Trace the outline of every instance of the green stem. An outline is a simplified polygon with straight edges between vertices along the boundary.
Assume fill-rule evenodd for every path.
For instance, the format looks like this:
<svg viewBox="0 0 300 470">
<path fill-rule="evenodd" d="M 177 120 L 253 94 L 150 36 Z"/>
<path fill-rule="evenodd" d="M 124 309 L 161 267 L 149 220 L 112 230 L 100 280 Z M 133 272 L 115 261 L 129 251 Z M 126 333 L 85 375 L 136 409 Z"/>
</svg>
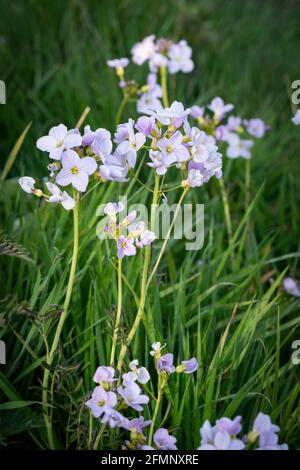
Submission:
<svg viewBox="0 0 300 470">
<path fill-rule="evenodd" d="M 55 445 L 53 435 L 51 414 L 49 416 L 48 405 L 48 384 L 50 375 L 50 371 L 60 338 L 63 326 L 67 317 L 73 288 L 76 269 L 78 255 L 79 237 L 79 209 L 78 207 L 79 203 L 77 193 L 73 195 L 76 200 L 76 204 L 73 210 L 74 236 L 73 243 L 73 248 L 72 261 L 66 295 L 61 316 L 57 326 L 54 338 L 50 351 L 48 355 L 44 372 L 42 390 L 43 411 L 47 434 L 48 441 L 50 449 L 54 449 Z M 53 401 L 53 395 L 51 392 L 51 406 Z"/>
<path fill-rule="evenodd" d="M 93 446 L 93 450 L 97 450 L 102 436 L 106 428 L 106 422 L 104 425 L 103 423 L 96 438 Z"/>
<path fill-rule="evenodd" d="M 119 124 L 120 124 L 123 112 L 126 105 L 128 101 L 128 98 L 125 94 L 121 102 L 116 115 L 116 122 L 115 120 L 116 126 Z"/>
<path fill-rule="evenodd" d="M 245 209 L 247 210 L 250 203 L 250 199 L 251 181 L 251 161 L 249 158 L 247 161 L 246 159 L 245 170 Z"/>
<path fill-rule="evenodd" d="M 112 367 L 114 365 L 114 361 L 116 345 L 121 321 L 122 303 L 122 259 L 118 258 L 118 297 L 117 312 L 115 325 L 113 335 L 112 348 L 111 350 L 110 363 Z"/>
<path fill-rule="evenodd" d="M 148 274 L 149 265 L 151 257 L 151 246 L 150 244 L 145 247 L 145 256 L 141 284 L 141 293 L 139 305 L 137 314 L 135 320 L 131 329 L 128 335 L 124 344 L 122 345 L 117 366 L 118 370 L 121 371 L 123 362 L 127 349 L 135 335 L 137 329 L 141 321 L 144 309 L 147 291 L 146 287 Z M 155 174 L 155 182 L 152 200 L 151 211 L 151 230 L 154 230 L 155 226 L 156 206 L 158 202 L 159 192 L 159 176 Z"/>
<path fill-rule="evenodd" d="M 161 401 L 163 394 L 163 388 L 161 385 L 160 381 L 160 377 L 159 376 L 158 390 L 158 394 L 155 407 L 154 412 L 152 419 L 151 427 L 150 428 L 148 441 L 148 445 L 151 446 L 154 430 L 155 424 L 157 417 Z"/>
<path fill-rule="evenodd" d="M 166 66 L 161 66 L 160 69 L 161 82 L 162 92 L 163 96 L 162 97 L 164 107 L 168 107 L 169 105 L 168 95 L 167 84 L 167 70 Z"/>
<path fill-rule="evenodd" d="M 228 195 L 225 187 L 223 177 L 218 180 L 220 186 L 223 204 L 224 212 L 225 219 L 229 243 L 231 242 L 233 234 L 232 227 L 231 217 L 229 204 Z"/>
<path fill-rule="evenodd" d="M 149 276 L 146 287 L 146 293 L 153 277 L 156 272 L 168 242 L 177 217 L 183 201 L 185 196 L 188 191 L 189 187 L 185 187 L 183 191 L 181 196 L 179 200 L 171 223 L 161 248 L 155 264 Z"/>
</svg>

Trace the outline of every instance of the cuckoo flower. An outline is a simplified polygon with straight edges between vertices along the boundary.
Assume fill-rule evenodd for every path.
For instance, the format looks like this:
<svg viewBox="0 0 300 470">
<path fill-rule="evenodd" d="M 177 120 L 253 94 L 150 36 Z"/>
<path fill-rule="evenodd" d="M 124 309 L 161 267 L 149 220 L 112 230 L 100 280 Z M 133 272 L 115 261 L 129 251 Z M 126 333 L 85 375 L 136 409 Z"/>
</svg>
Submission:
<svg viewBox="0 0 300 470">
<path fill-rule="evenodd" d="M 196 358 L 194 357 L 189 360 L 187 360 L 181 361 L 181 365 L 179 366 L 178 366 L 181 370 L 183 372 L 187 374 L 190 374 L 195 372 L 198 368 L 198 363 Z M 177 371 L 177 368 L 176 369 Z"/>
<path fill-rule="evenodd" d="M 118 145 L 117 150 L 117 154 L 126 156 L 126 160 L 129 168 L 133 168 L 135 165 L 137 156 L 137 152 L 144 144 L 146 139 L 144 135 L 140 133 L 134 133 L 134 121 L 131 119 L 129 119 L 128 123 L 118 126 L 118 131 L 121 126 L 120 132 L 124 132 L 123 135 L 124 140 Z M 118 140 L 120 135 L 118 134 Z"/>
<path fill-rule="evenodd" d="M 194 64 L 191 58 L 192 54 L 192 49 L 190 48 L 185 40 L 180 40 L 179 43 L 171 45 L 168 51 L 168 56 L 169 60 L 168 65 L 168 69 L 171 74 L 174 74 L 180 71 L 187 73 L 191 72 L 194 68 Z"/>
<path fill-rule="evenodd" d="M 64 191 L 62 192 L 58 186 L 50 182 L 46 183 L 47 188 L 51 194 L 51 195 L 47 200 L 47 202 L 52 203 L 60 203 L 63 207 L 64 209 L 69 210 L 73 209 L 76 203 L 74 199 L 66 192 Z"/>
<path fill-rule="evenodd" d="M 154 444 L 156 449 L 161 450 L 177 450 L 176 443 L 177 439 L 169 434 L 168 430 L 164 428 L 159 428 L 155 433 L 153 437 Z"/>
<path fill-rule="evenodd" d="M 175 370 L 175 366 L 174 368 L 173 361 L 174 359 L 173 354 L 169 353 L 165 353 L 167 354 L 162 355 L 158 360 L 157 366 L 159 370 L 169 373 L 173 373 Z"/>
<path fill-rule="evenodd" d="M 253 118 L 249 120 L 244 120 L 244 123 L 248 134 L 256 138 L 261 138 L 265 135 L 267 128 L 263 120 L 258 118 Z"/>
<path fill-rule="evenodd" d="M 86 157 L 80 158 L 76 152 L 72 150 L 68 150 L 63 153 L 62 158 L 62 168 L 56 177 L 56 183 L 62 186 L 68 186 L 70 183 L 76 189 L 81 192 L 85 192 L 88 184 L 89 175 L 93 174 L 97 169 L 97 165 L 95 159 L 91 157 Z"/>
<path fill-rule="evenodd" d="M 29 194 L 33 193 L 35 189 L 35 179 L 31 177 L 25 176 L 20 178 L 19 179 L 18 181 L 23 191 Z"/>
<path fill-rule="evenodd" d="M 283 286 L 285 291 L 289 294 L 295 297 L 299 297 L 300 299 L 300 282 L 290 277 L 288 277 L 283 280 Z"/>
<path fill-rule="evenodd" d="M 253 145 L 253 141 L 251 140 L 244 140 L 240 139 L 238 135 L 234 134 L 232 134 L 228 140 L 229 144 L 227 151 L 227 156 L 230 158 L 234 159 L 240 157 L 244 158 L 245 159 L 249 159 L 251 158 L 251 154 L 250 150 Z"/>
<path fill-rule="evenodd" d="M 115 377 L 114 379 L 115 371 L 112 367 L 104 366 L 99 366 L 96 371 L 93 377 L 93 381 L 102 385 L 105 384 L 111 384 L 115 382 L 116 381 Z"/>
<path fill-rule="evenodd" d="M 139 434 L 143 435 L 143 429 L 151 424 L 151 420 L 145 420 L 143 416 L 140 416 L 140 417 L 129 420 L 129 419 L 124 420 L 122 427 L 130 431 L 134 431 Z"/>
<path fill-rule="evenodd" d="M 117 59 L 107 60 L 107 65 L 112 68 L 119 69 L 123 69 L 127 67 L 129 63 L 129 59 L 127 58 L 119 58 L 121 59 Z"/>
<path fill-rule="evenodd" d="M 51 128 L 48 136 L 46 136 L 39 138 L 36 144 L 37 148 L 41 150 L 49 153 L 49 158 L 56 160 L 60 160 L 65 149 L 70 149 L 80 146 L 82 142 L 82 138 L 77 129 L 68 131 L 67 127 L 63 124 L 59 125 Z"/>
<path fill-rule="evenodd" d="M 208 107 L 214 114 L 214 119 L 218 122 L 222 120 L 224 116 L 234 108 L 233 104 L 225 104 L 222 98 L 218 97 L 217 97 L 213 99 Z"/>
<path fill-rule="evenodd" d="M 131 49 L 132 57 L 133 62 L 137 64 L 137 65 L 141 65 L 145 62 L 149 60 L 154 54 L 156 50 L 155 41 L 154 43 L 155 37 L 154 35 L 150 35 L 144 39 L 140 42 L 136 43 Z"/>
<path fill-rule="evenodd" d="M 200 430 L 201 438 L 201 444 L 198 450 L 241 450 L 245 448 L 245 444 L 239 439 L 235 439 L 235 435 L 231 435 L 229 431 L 231 425 L 227 424 L 227 429 L 224 423 L 220 425 L 222 429 L 221 431 L 217 426 L 212 427 L 209 421 L 206 420 Z M 236 422 L 233 426 L 231 423 L 232 428 L 234 431 L 239 428 Z"/>
<path fill-rule="evenodd" d="M 86 402 L 86 406 L 91 409 L 93 416 L 97 418 L 105 414 L 109 414 L 114 407 L 116 406 L 117 402 L 117 397 L 115 393 L 109 391 L 105 391 L 103 387 L 97 386 L 94 390 L 92 394 L 92 398 Z"/>
<path fill-rule="evenodd" d="M 139 386 L 134 382 L 130 382 L 124 387 L 118 387 L 118 393 L 123 399 L 125 404 L 130 407 L 136 410 L 137 411 L 142 411 L 143 409 L 142 405 L 147 404 L 149 401 L 149 397 L 145 395 L 141 394 L 141 390 Z"/>
</svg>

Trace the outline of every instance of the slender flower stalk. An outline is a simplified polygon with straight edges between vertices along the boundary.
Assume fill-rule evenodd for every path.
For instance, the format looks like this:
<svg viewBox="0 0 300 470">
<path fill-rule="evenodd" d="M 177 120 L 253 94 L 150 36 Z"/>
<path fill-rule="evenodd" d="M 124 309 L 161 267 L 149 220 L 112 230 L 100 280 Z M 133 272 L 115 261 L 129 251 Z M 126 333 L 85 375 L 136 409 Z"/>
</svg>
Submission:
<svg viewBox="0 0 300 470">
<path fill-rule="evenodd" d="M 167 70 L 166 66 L 161 66 L 160 69 L 161 82 L 162 92 L 163 96 L 162 97 L 164 107 L 168 107 L 169 105 L 168 95 L 167 84 Z"/>
<path fill-rule="evenodd" d="M 245 170 L 245 209 L 247 210 L 248 207 L 250 202 L 251 181 L 251 161 L 249 158 L 247 161 L 246 159 Z"/>
<path fill-rule="evenodd" d="M 62 312 L 55 334 L 53 342 L 47 357 L 46 366 L 44 370 L 42 396 L 44 417 L 49 445 L 51 449 L 55 448 L 52 426 L 51 414 L 49 414 L 48 405 L 49 407 L 48 398 L 48 387 L 50 371 L 60 338 L 63 326 L 66 320 L 70 303 L 74 282 L 78 257 L 79 235 L 79 210 L 78 193 L 74 190 L 73 198 L 77 201 L 73 209 L 73 225 L 74 229 L 73 248 L 72 260 L 67 290 Z M 53 401 L 53 394 L 50 392 L 51 400 L 50 406 Z"/>
<path fill-rule="evenodd" d="M 230 244 L 232 240 L 233 234 L 231 217 L 230 210 L 228 195 L 225 186 L 223 178 L 222 177 L 218 180 L 220 186 L 223 204 L 225 220 L 228 238 L 228 243 Z M 234 258 L 233 252 L 231 252 L 231 253 L 231 261 L 233 264 Z"/>
<path fill-rule="evenodd" d="M 115 119 L 116 126 L 120 124 L 122 117 L 124 109 L 128 101 L 128 96 L 124 94 L 123 98 L 119 106 L 116 116 L 116 121 Z"/>
<path fill-rule="evenodd" d="M 110 363 L 112 367 L 114 365 L 114 361 L 116 345 L 120 326 L 121 321 L 122 305 L 122 259 L 118 257 L 118 299 L 117 310 L 116 321 L 113 334 L 113 339 L 111 352 Z"/>
<path fill-rule="evenodd" d="M 156 272 L 160 262 L 165 250 L 166 246 L 168 242 L 177 217 L 182 204 L 185 197 L 189 189 L 189 186 L 188 186 L 184 188 L 184 189 L 179 200 L 171 223 L 161 248 L 155 264 L 149 276 L 147 283 L 146 290 L 147 290 L 150 284 L 152 279 Z"/>
<path fill-rule="evenodd" d="M 147 245 L 145 249 L 145 254 L 143 270 L 142 274 L 141 287 L 141 293 L 139 305 L 137 314 L 135 320 L 126 340 L 121 349 L 117 367 L 120 372 L 122 367 L 124 357 L 126 353 L 127 349 L 133 338 L 139 325 L 142 318 L 143 313 L 146 299 L 147 290 L 146 288 L 148 275 L 149 265 L 151 257 L 151 245 Z M 155 209 L 151 213 L 151 230 L 153 231 L 155 227 L 155 216 L 156 214 L 155 207 L 158 202 L 159 194 L 159 188 L 160 180 L 159 176 L 155 173 L 155 182 L 152 200 L 152 208 Z"/>
<path fill-rule="evenodd" d="M 156 421 L 160 405 L 163 395 L 163 386 L 161 385 L 160 374 L 159 376 L 158 394 L 157 398 L 151 425 L 149 433 L 148 444 L 149 445 L 153 444 L 152 443 L 153 435 Z"/>
<path fill-rule="evenodd" d="M 155 264 L 148 278 L 148 271 L 151 254 L 151 248 L 146 250 L 142 277 L 141 294 L 138 311 L 134 322 L 125 342 L 122 346 L 117 367 L 120 372 L 121 370 L 126 352 L 135 335 L 143 315 L 146 299 L 147 292 L 152 279 L 157 270 L 158 267 L 169 239 L 182 203 L 189 187 L 185 187 L 179 201 L 171 223 Z M 156 182 L 153 197 L 152 205 L 154 209 L 158 199 L 158 185 L 157 183 L 158 179 L 156 175 Z M 151 229 L 153 230 L 155 226 L 155 210 L 154 214 L 151 218 Z"/>
</svg>

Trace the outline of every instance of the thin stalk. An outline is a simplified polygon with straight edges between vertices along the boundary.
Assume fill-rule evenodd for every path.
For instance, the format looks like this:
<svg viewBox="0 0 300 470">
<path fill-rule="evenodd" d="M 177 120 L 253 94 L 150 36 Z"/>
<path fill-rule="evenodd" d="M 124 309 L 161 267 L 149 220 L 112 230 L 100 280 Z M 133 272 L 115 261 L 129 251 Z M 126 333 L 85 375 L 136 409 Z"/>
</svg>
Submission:
<svg viewBox="0 0 300 470">
<path fill-rule="evenodd" d="M 122 303 L 122 259 L 118 258 L 118 295 L 117 312 L 115 325 L 113 335 L 112 348 L 111 350 L 110 363 L 112 367 L 114 365 L 114 361 L 116 345 L 121 321 Z"/>
<path fill-rule="evenodd" d="M 164 107 L 168 107 L 169 105 L 168 95 L 167 82 L 167 69 L 165 66 L 161 66 L 163 67 L 160 67 L 161 87 L 162 87 L 162 98 Z"/>
<path fill-rule="evenodd" d="M 159 383 L 158 397 L 157 395 L 156 405 L 152 419 L 150 430 L 149 432 L 148 445 L 151 446 L 154 430 L 155 424 L 159 409 L 161 401 L 163 394 L 163 387 L 162 389 Z"/>
<path fill-rule="evenodd" d="M 158 257 L 154 266 L 149 276 L 146 287 L 146 292 L 147 290 L 153 277 L 156 272 L 162 257 L 167 244 L 170 238 L 171 233 L 173 228 L 178 214 L 185 196 L 188 191 L 189 187 L 185 187 L 183 191 L 181 196 L 179 200 L 171 223 L 159 253 Z"/>
<path fill-rule="evenodd" d="M 245 163 L 245 210 L 247 210 L 250 203 L 251 189 L 251 161 L 249 158 Z"/>
<path fill-rule="evenodd" d="M 102 424 L 102 425 L 96 438 L 93 446 L 93 450 L 97 450 L 102 436 L 103 436 L 103 434 L 106 428 L 106 423 Z"/>
<path fill-rule="evenodd" d="M 78 256 L 79 236 L 79 209 L 78 207 L 79 203 L 77 193 L 74 196 L 76 204 L 73 210 L 73 226 L 74 232 L 72 261 L 66 295 L 61 316 L 58 324 L 56 330 L 53 342 L 46 362 L 46 366 L 44 372 L 42 390 L 42 396 L 44 420 L 45 422 L 48 441 L 50 449 L 54 449 L 55 445 L 53 435 L 51 415 L 49 417 L 48 406 L 48 384 L 50 375 L 50 371 L 60 338 L 63 326 L 66 320 L 74 283 L 77 261 Z M 51 403 L 53 400 L 53 394 L 51 394 Z"/>
<path fill-rule="evenodd" d="M 123 362 L 127 349 L 134 337 L 136 333 L 138 327 L 143 315 L 145 304 L 147 292 L 151 281 L 158 267 L 168 241 L 175 223 L 176 218 L 184 198 L 189 188 L 187 186 L 183 192 L 178 203 L 174 216 L 161 249 L 154 267 L 148 278 L 148 269 L 150 260 L 151 250 L 150 245 L 147 246 L 146 249 L 144 265 L 142 277 L 141 294 L 139 306 L 137 314 L 135 320 L 131 329 L 127 337 L 126 342 L 122 346 L 117 367 L 120 372 L 122 367 Z M 153 200 L 152 205 L 156 204 L 158 194 L 155 194 L 159 192 L 157 187 L 154 192 Z M 151 217 L 151 231 L 155 226 L 155 214 L 154 217 Z"/>
<path fill-rule="evenodd" d="M 151 257 L 151 245 L 147 245 L 145 249 L 145 254 L 143 270 L 142 274 L 141 287 L 141 292 L 139 305 L 137 314 L 135 320 L 131 329 L 124 344 L 122 345 L 117 366 L 118 370 L 121 371 L 122 366 L 123 362 L 127 349 L 131 342 L 141 321 L 144 309 L 147 291 L 146 288 L 148 273 L 149 265 Z M 158 202 L 159 194 L 159 176 L 155 174 L 155 182 L 153 194 L 152 199 L 152 203 L 153 213 L 151 210 L 151 230 L 154 230 L 155 226 L 155 220 L 156 212 L 155 207 Z"/>
<path fill-rule="evenodd" d="M 223 177 L 218 180 L 220 186 L 223 204 L 224 212 L 225 219 L 228 237 L 229 242 L 231 241 L 233 233 L 232 228 L 231 216 L 230 212 L 230 208 L 229 204 L 228 195 L 225 187 Z"/>
<path fill-rule="evenodd" d="M 125 94 L 119 106 L 116 116 L 116 125 L 120 124 L 123 112 L 126 105 L 128 101 L 128 98 Z"/>
</svg>

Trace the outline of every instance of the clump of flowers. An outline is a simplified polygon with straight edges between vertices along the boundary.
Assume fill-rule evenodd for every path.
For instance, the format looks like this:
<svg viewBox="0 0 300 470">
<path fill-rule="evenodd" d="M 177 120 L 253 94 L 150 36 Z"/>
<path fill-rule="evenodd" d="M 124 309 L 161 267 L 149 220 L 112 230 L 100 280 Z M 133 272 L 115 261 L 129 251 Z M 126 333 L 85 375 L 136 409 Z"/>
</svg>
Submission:
<svg viewBox="0 0 300 470">
<path fill-rule="evenodd" d="M 134 45 L 131 51 L 132 55 L 132 61 L 138 65 L 142 65 L 147 61 L 151 72 L 156 72 L 161 67 L 167 67 L 169 74 L 174 74 L 181 71 L 181 72 L 188 73 L 192 71 L 194 67 L 194 64 L 192 60 L 192 50 L 188 45 L 186 41 L 182 40 L 177 43 L 175 43 L 171 40 L 163 38 L 156 39 L 155 35 L 150 35 Z"/>
<path fill-rule="evenodd" d="M 214 136 L 218 143 L 224 142 L 227 146 L 226 153 L 229 158 L 234 159 L 240 157 L 247 159 L 251 159 L 251 149 L 255 143 L 253 139 L 261 139 L 269 128 L 262 119 L 256 118 L 247 120 L 235 115 L 228 115 L 234 109 L 234 105 L 230 103 L 226 104 L 221 97 L 217 97 L 212 100 L 210 104 L 205 107 L 201 107 L 196 105 L 191 107 L 191 115 L 197 122 L 199 127 L 210 135 Z"/>
<path fill-rule="evenodd" d="M 156 236 L 154 232 L 147 229 L 144 221 L 134 222 L 137 215 L 136 211 L 133 211 L 127 215 L 124 219 L 118 222 L 116 216 L 125 210 L 123 203 L 117 203 L 109 202 L 104 209 L 104 213 L 108 218 L 108 222 L 104 229 L 105 233 L 116 241 L 117 249 L 117 257 L 120 259 L 126 256 L 135 256 L 137 248 L 142 248 L 150 244 L 155 240 Z"/>
<path fill-rule="evenodd" d="M 97 368 L 93 378 L 97 385 L 93 391 L 91 397 L 85 404 L 91 411 L 94 417 L 99 419 L 102 425 L 106 423 L 112 428 L 118 427 L 130 432 L 130 439 L 125 441 L 123 449 L 138 449 L 145 450 L 149 449 L 168 450 L 176 449 L 176 438 L 169 434 L 168 429 L 160 428 L 154 432 L 157 412 L 160 405 L 164 387 L 173 373 L 185 373 L 190 374 L 199 368 L 196 358 L 186 361 L 182 361 L 180 365 L 175 368 L 173 364 L 173 354 L 167 353 L 161 356 L 161 350 L 166 347 L 157 342 L 153 344 L 151 354 L 154 359 L 156 371 L 158 375 L 158 394 L 152 419 L 148 419 L 147 411 L 144 407 L 149 404 L 150 400 L 146 384 L 150 381 L 150 375 L 146 367 L 140 367 L 137 359 L 130 362 L 128 371 L 118 378 L 116 377 L 117 373 L 113 367 L 101 366 Z M 148 438 L 145 434 L 145 429 L 149 427 Z M 145 387 L 146 395 L 142 392 Z"/>
<path fill-rule="evenodd" d="M 119 144 L 116 150 L 117 154 L 121 155 L 127 167 L 134 168 L 137 157 L 137 151 L 142 148 L 147 148 L 150 160 L 147 164 L 154 169 L 157 175 L 164 175 L 173 166 L 186 176 L 181 185 L 193 187 L 200 186 L 209 181 L 212 176 L 221 177 L 222 173 L 222 157 L 218 150 L 215 138 L 196 127 L 191 127 L 187 120 L 190 110 L 184 108 L 182 103 L 176 101 L 169 107 L 158 106 L 155 110 L 148 111 L 148 115 L 140 117 L 135 124 L 131 118 L 128 123 L 119 125 L 114 140 Z"/>
<path fill-rule="evenodd" d="M 278 437 L 279 427 L 273 424 L 269 416 L 260 412 L 255 419 L 252 430 L 246 435 L 238 437 L 242 429 L 241 420 L 241 416 L 238 416 L 232 420 L 226 417 L 217 420 L 213 427 L 207 419 L 200 430 L 201 440 L 201 444 L 198 450 L 289 450 L 286 444 L 278 445 Z"/>
<path fill-rule="evenodd" d="M 49 177 L 45 184 L 49 194 L 45 193 L 42 189 L 35 187 L 36 181 L 31 177 L 24 176 L 18 180 L 21 187 L 25 192 L 33 194 L 39 197 L 44 197 L 47 202 L 52 203 L 59 203 L 67 210 L 73 209 L 76 203 L 75 198 L 70 196 L 67 192 L 60 188 L 71 187 L 78 193 L 84 193 L 87 189 L 92 174 L 96 181 L 112 181 L 125 182 L 128 170 L 119 155 L 113 153 L 113 146 L 110 132 L 102 128 L 92 131 L 89 125 L 84 128 L 84 133 L 82 136 L 77 128 L 69 130 L 63 123 L 50 129 L 49 134 L 38 139 L 37 144 L 38 149 L 48 153 L 49 157 L 52 161 L 48 164 Z"/>
</svg>

